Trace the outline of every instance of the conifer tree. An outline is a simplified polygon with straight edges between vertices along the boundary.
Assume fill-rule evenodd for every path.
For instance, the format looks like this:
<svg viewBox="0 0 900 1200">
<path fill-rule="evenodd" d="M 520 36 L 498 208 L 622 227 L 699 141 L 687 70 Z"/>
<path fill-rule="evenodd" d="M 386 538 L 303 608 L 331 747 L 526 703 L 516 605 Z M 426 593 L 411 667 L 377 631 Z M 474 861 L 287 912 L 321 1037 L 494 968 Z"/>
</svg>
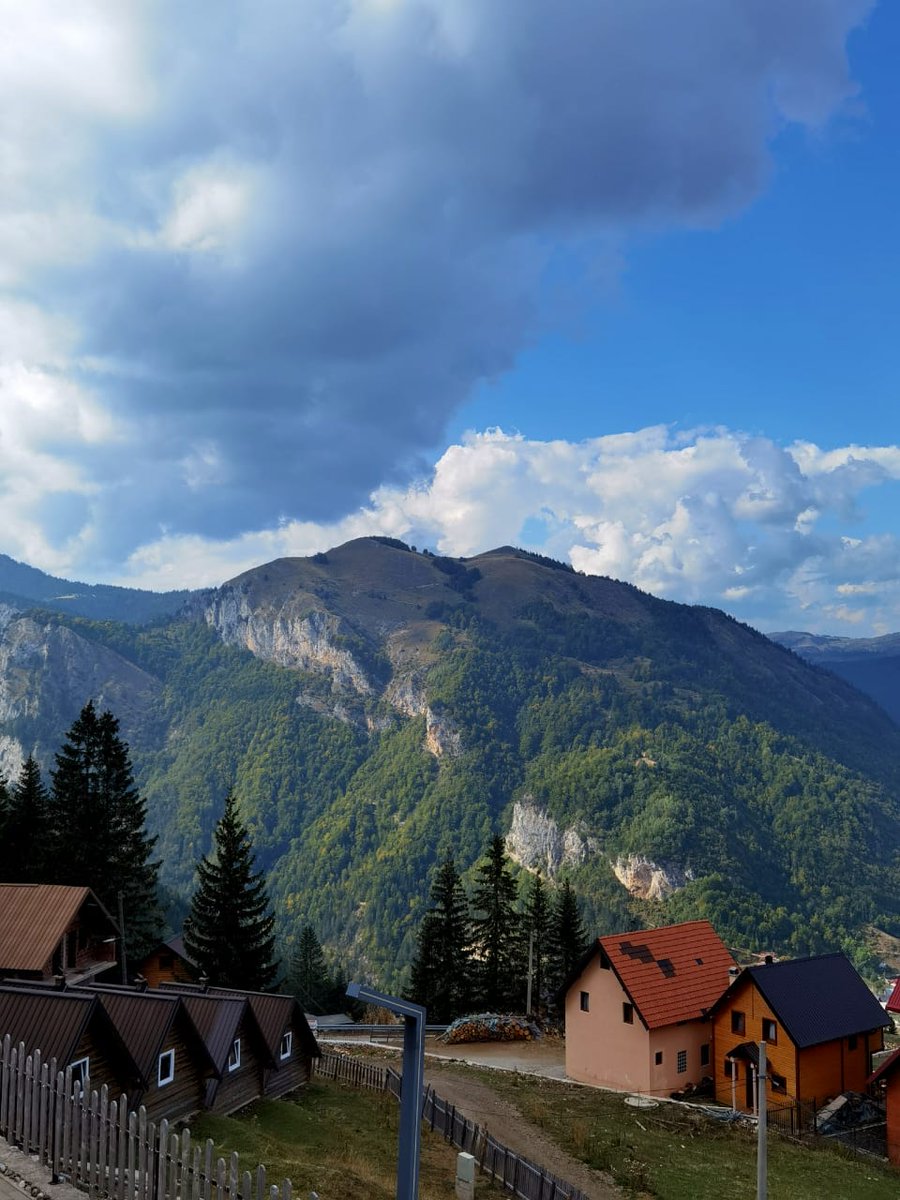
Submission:
<svg viewBox="0 0 900 1200">
<path fill-rule="evenodd" d="M 272 987 L 277 975 L 277 964 L 273 958 L 275 940 L 273 935 L 274 921 L 262 872 L 254 872 L 254 854 L 246 827 L 239 818 L 236 798 L 229 793 L 224 811 L 214 830 L 214 855 L 203 858 L 197 865 L 198 886 L 194 893 L 184 931 L 185 948 L 200 970 L 214 985 L 262 991 Z"/>
<path fill-rule="evenodd" d="M 481 1004 L 488 1009 L 498 1011 L 524 1007 L 525 999 L 524 983 L 521 977 L 521 922 L 516 910 L 517 889 L 508 867 L 503 838 L 496 834 L 491 842 L 486 861 L 481 865 L 473 894 L 472 937 L 477 965 L 478 994 Z"/>
<path fill-rule="evenodd" d="M 56 872 L 48 872 L 47 854 L 49 830 L 48 817 L 49 795 L 43 783 L 39 766 L 31 754 L 23 764 L 16 782 L 8 793 L 3 839 L 2 871 L 4 880 L 11 882 L 47 882 L 51 873 L 56 880 Z"/>
<path fill-rule="evenodd" d="M 588 942 L 576 897 L 569 880 L 565 879 L 557 894 L 556 902 L 553 906 L 550 923 L 549 940 L 551 980 L 551 990 L 555 993 L 562 987 L 587 949 Z"/>
<path fill-rule="evenodd" d="M 289 982 L 290 989 L 307 1012 L 319 1015 L 327 1011 L 326 1006 L 331 997 L 334 984 L 329 972 L 321 944 L 312 926 L 307 923 L 301 929 L 295 952 L 291 960 Z"/>
<path fill-rule="evenodd" d="M 532 987 L 532 1011 L 538 1015 L 542 1012 L 544 1005 L 544 995 L 547 979 L 551 910 L 546 887 L 540 873 L 532 877 L 531 884 L 527 894 L 525 908 L 525 933 L 531 945 Z"/>
<path fill-rule="evenodd" d="M 117 913 L 119 892 L 123 898 L 126 949 L 130 962 L 147 951 L 159 937 L 160 925 L 157 892 L 159 863 L 151 859 L 156 840 L 146 831 L 146 803 L 135 786 L 127 744 L 119 737 L 119 722 L 109 710 L 99 714 L 89 700 L 69 730 L 64 745 L 55 757 L 48 810 L 48 860 L 46 868 L 57 882 L 91 887 L 113 916 Z"/>
<path fill-rule="evenodd" d="M 416 952 L 411 971 L 408 998 L 426 1007 L 431 1020 L 439 1023 L 450 1022 L 469 1009 L 472 992 L 469 918 L 460 876 L 451 857 L 441 864 L 435 876 L 430 895 L 431 906 L 424 916 L 419 929 Z"/>
</svg>

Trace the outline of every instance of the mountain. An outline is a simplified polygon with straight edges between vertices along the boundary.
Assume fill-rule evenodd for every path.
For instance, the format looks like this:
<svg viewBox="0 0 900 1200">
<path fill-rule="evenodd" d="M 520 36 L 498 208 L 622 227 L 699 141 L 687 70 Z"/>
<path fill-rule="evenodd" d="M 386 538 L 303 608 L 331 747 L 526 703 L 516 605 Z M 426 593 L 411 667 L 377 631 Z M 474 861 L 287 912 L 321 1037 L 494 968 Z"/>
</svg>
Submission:
<svg viewBox="0 0 900 1200">
<path fill-rule="evenodd" d="M 49 575 L 0 553 L 0 602 L 18 609 L 27 609 L 35 606 L 101 620 L 109 619 L 140 624 L 157 618 L 171 615 L 181 607 L 192 593 L 184 590 L 163 593 L 106 585 L 93 585 L 66 580 Z"/>
<path fill-rule="evenodd" d="M 857 638 L 817 635 L 805 632 L 787 631 L 768 635 L 775 641 L 787 647 L 806 660 L 834 672 L 877 701 L 896 722 L 900 725 L 900 632 L 873 638 Z"/>
<path fill-rule="evenodd" d="M 192 597 L 176 617 L 145 627 L 52 614 L 7 614 L 0 626 L 0 742 L 8 767 L 35 745 L 47 764 L 68 723 L 90 693 L 119 714 L 160 842 L 166 883 L 185 892 L 230 788 L 235 789 L 276 902 L 281 932 L 287 943 L 308 919 L 334 954 L 388 987 L 401 986 L 435 863 L 449 853 L 468 872 L 498 828 L 521 869 L 571 878 L 595 933 L 699 916 L 710 917 L 731 944 L 801 953 L 843 947 L 863 961 L 870 926 L 900 934 L 900 730 L 869 697 L 717 610 L 665 602 L 612 579 L 584 576 L 559 563 L 507 547 L 463 561 L 417 552 L 392 539 L 366 538 L 310 558 L 280 559 Z"/>
</svg>

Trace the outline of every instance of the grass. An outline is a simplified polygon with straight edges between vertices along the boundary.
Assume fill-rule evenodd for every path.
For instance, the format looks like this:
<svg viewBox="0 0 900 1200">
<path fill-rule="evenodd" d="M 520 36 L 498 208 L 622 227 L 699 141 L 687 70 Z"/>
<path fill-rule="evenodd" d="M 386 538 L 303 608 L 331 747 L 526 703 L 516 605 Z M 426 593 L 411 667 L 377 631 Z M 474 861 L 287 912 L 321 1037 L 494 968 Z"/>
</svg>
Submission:
<svg viewBox="0 0 900 1200">
<path fill-rule="evenodd" d="M 557 1144 L 596 1169 L 607 1171 L 628 1196 L 651 1196 L 660 1200 L 740 1200 L 756 1196 L 756 1131 L 723 1125 L 675 1105 L 663 1104 L 649 1111 L 628 1109 L 621 1095 L 498 1071 L 478 1073 L 480 1078 L 544 1131 Z M 768 1200 L 896 1200 L 900 1192 L 900 1172 L 832 1145 L 798 1144 L 773 1134 L 768 1140 Z"/>
<path fill-rule="evenodd" d="M 322 1200 L 345 1200 L 356 1197 L 372 1200 L 394 1200 L 396 1189 L 396 1156 L 399 1107 L 393 1097 L 318 1080 L 290 1099 L 261 1101 L 228 1119 L 205 1114 L 191 1124 L 193 1139 L 213 1139 L 219 1155 L 226 1157 L 234 1150 L 240 1155 L 241 1170 L 254 1170 L 259 1163 L 265 1164 L 269 1184 L 290 1178 L 295 1198 L 302 1200 L 314 1189 Z M 453 1200 L 457 1152 L 437 1136 L 423 1133 L 420 1173 L 420 1200 Z"/>
</svg>

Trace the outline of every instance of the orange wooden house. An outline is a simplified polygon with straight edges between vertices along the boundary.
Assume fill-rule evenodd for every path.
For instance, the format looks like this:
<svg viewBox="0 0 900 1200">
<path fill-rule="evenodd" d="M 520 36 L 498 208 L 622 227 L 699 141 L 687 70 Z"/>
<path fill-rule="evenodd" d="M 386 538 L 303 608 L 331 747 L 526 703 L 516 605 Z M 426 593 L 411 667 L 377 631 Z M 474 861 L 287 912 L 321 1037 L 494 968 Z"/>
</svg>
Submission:
<svg viewBox="0 0 900 1200">
<path fill-rule="evenodd" d="M 900 1166 L 900 1048 L 885 1059 L 869 1079 L 868 1083 L 878 1091 L 882 1091 L 886 1108 L 886 1137 L 888 1158 L 893 1165 Z"/>
<path fill-rule="evenodd" d="M 766 1041 L 768 1094 L 773 1106 L 798 1100 L 822 1102 L 847 1090 L 864 1091 L 874 1051 L 883 1049 L 883 1028 L 891 1024 L 880 1004 L 843 953 L 838 953 L 768 963 L 744 969 L 711 1009 L 716 1099 L 738 1110 L 755 1111 L 759 1041 Z"/>
<path fill-rule="evenodd" d="M 196 983 L 200 977 L 200 971 L 187 954 L 182 937 L 178 936 L 156 946 L 138 965 L 137 974 L 153 989 L 164 983 Z"/>
<path fill-rule="evenodd" d="M 699 921 L 599 938 L 581 962 L 566 991 L 566 1074 L 573 1080 L 665 1097 L 712 1074 L 710 1028 L 704 1014 L 727 987 L 734 960 L 708 921 Z"/>
</svg>

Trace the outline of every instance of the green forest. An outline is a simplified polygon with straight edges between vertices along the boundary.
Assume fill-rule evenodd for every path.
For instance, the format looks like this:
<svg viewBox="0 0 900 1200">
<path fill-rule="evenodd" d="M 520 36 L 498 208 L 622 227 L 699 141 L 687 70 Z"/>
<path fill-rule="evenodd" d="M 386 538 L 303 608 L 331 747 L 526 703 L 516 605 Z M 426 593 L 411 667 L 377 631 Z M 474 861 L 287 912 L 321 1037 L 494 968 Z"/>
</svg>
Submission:
<svg viewBox="0 0 900 1200">
<path fill-rule="evenodd" d="M 304 924 L 314 927 L 330 955 L 388 987 L 404 987 L 438 865 L 452 857 L 471 892 L 478 860 L 494 834 L 507 832 L 514 801 L 528 796 L 561 828 L 588 831 L 592 852 L 548 881 L 551 898 L 567 880 L 579 899 L 589 935 L 705 916 L 731 946 L 798 954 L 843 948 L 863 967 L 872 966 L 864 932 L 870 924 L 900 934 L 899 800 L 900 730 L 875 706 L 845 684 L 720 613 L 658 601 L 624 584 L 600 581 L 622 613 L 595 599 L 600 584 L 523 555 L 512 566 L 528 573 L 527 587 L 493 583 L 491 556 L 481 556 L 479 567 L 448 573 L 445 560 L 432 559 L 443 597 L 418 616 L 418 677 L 431 711 L 459 732 L 461 753 L 437 758 L 425 748 L 426 717 L 403 715 L 380 693 L 349 697 L 343 712 L 328 674 L 275 666 L 223 641 L 201 619 L 168 619 L 143 627 L 54 616 L 81 637 L 107 646 L 160 682 L 149 719 L 129 742 L 166 886 L 186 898 L 196 862 L 207 853 L 228 792 L 234 792 L 273 900 L 279 941 L 289 955 Z M 629 853 L 678 866 L 694 878 L 664 902 L 634 899 L 613 876 L 612 861 Z M 346 627 L 345 642 L 375 666 L 382 688 L 392 669 L 385 646 L 362 624 Z M 40 731 L 22 719 L 5 731 L 36 742 Z M 327 575 L 331 551 L 314 568 Z M 382 554 L 414 554 L 383 545 Z"/>
</svg>

